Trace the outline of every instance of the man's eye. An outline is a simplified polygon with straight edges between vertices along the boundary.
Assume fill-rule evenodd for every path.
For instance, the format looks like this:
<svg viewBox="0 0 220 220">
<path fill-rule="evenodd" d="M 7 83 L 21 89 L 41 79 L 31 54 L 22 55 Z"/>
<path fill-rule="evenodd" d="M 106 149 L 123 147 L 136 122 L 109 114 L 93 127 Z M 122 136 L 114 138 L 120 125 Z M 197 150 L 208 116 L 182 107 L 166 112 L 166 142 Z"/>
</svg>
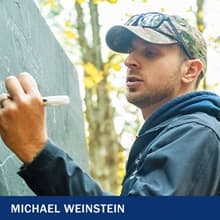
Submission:
<svg viewBox="0 0 220 220">
<path fill-rule="evenodd" d="M 156 56 L 156 53 L 153 51 L 146 51 L 144 54 L 145 57 L 151 58 Z"/>
</svg>

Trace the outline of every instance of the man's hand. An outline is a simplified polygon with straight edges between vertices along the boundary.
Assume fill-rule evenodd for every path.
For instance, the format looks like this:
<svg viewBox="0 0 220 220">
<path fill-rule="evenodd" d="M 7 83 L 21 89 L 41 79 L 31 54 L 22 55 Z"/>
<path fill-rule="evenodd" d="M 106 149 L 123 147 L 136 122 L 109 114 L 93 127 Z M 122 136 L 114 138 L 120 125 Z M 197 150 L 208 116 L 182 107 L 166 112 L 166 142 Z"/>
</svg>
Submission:
<svg viewBox="0 0 220 220">
<path fill-rule="evenodd" d="M 18 77 L 12 76 L 7 77 L 5 81 L 6 87 L 8 91 L 8 98 L 3 98 L 0 102 L 0 132 L 2 139 L 7 146 L 25 163 L 30 163 L 39 152 L 43 149 L 48 137 L 47 135 L 45 119 L 45 111 L 43 102 L 35 80 L 30 74 L 26 73 L 21 73 Z"/>
</svg>

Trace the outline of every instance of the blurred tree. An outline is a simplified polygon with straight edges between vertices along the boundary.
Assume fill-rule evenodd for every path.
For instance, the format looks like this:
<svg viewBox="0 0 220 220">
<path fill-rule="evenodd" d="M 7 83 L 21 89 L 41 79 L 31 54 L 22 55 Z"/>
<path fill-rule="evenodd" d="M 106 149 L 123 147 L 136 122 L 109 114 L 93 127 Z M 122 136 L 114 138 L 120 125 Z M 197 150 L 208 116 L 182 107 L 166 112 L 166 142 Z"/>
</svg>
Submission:
<svg viewBox="0 0 220 220">
<path fill-rule="evenodd" d="M 109 56 L 108 61 L 104 64 L 102 57 L 99 20 L 98 5 L 93 0 L 89 0 L 88 5 L 90 17 L 90 23 L 85 23 L 85 15 L 84 9 L 78 0 L 75 3 L 75 7 L 77 14 L 77 24 L 76 28 L 79 36 L 78 40 L 81 50 L 81 57 L 84 68 L 85 99 L 86 109 L 85 113 L 88 126 L 88 131 L 89 133 L 88 140 L 91 174 L 95 179 L 99 181 L 105 190 L 117 193 L 119 187 L 118 170 L 119 158 L 120 152 L 124 150 L 118 140 L 118 136 L 115 130 L 113 118 L 115 111 L 111 104 L 109 94 L 110 82 L 108 82 L 108 76 L 111 68 L 119 70 L 120 66 L 114 62 L 115 55 Z M 86 29 L 90 24 L 91 31 L 91 35 L 89 35 L 90 40 L 88 40 L 88 35 L 86 35 Z"/>
<path fill-rule="evenodd" d="M 78 53 L 80 53 L 80 63 L 84 70 L 84 79 L 85 95 L 84 99 L 85 105 L 85 114 L 88 134 L 87 139 L 90 163 L 90 173 L 102 186 L 106 190 L 117 194 L 120 190 L 120 186 L 124 171 L 124 166 L 125 162 L 123 154 L 124 149 L 120 143 L 118 134 L 116 133 L 114 120 L 115 110 L 112 104 L 109 96 L 111 91 L 115 89 L 109 79 L 110 73 L 121 69 L 121 56 L 114 54 L 109 54 L 107 61 L 103 62 L 103 56 L 101 47 L 100 28 L 99 20 L 98 3 L 104 0 L 74 0 L 73 11 L 76 12 L 75 18 L 66 20 L 64 27 L 63 32 L 68 41 L 67 43 L 74 40 L 77 42 L 73 52 L 76 53 L 77 48 L 79 49 Z M 48 16 L 53 17 L 62 13 L 63 8 L 61 0 L 40 0 L 41 7 L 50 7 Z M 117 0 L 105 0 L 111 3 L 117 3 Z"/>
<path fill-rule="evenodd" d="M 197 7 L 196 16 L 196 23 L 198 28 L 201 33 L 203 33 L 205 29 L 204 14 L 204 4 L 205 0 L 197 0 L 196 3 Z M 205 76 L 202 81 L 202 89 L 206 90 L 207 89 L 207 85 L 206 78 Z"/>
</svg>

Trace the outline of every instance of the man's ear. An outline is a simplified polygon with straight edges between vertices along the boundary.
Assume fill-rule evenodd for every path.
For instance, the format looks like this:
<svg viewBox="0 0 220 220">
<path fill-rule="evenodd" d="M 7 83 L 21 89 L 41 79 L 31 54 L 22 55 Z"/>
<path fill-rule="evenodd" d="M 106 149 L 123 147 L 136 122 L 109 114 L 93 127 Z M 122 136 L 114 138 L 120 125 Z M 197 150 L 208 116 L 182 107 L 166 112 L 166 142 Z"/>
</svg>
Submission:
<svg viewBox="0 0 220 220">
<path fill-rule="evenodd" d="M 182 82 L 187 84 L 190 83 L 195 82 L 195 84 L 197 80 L 202 71 L 203 65 L 200 59 L 192 59 L 190 60 L 186 60 L 183 65 L 182 68 Z"/>
</svg>

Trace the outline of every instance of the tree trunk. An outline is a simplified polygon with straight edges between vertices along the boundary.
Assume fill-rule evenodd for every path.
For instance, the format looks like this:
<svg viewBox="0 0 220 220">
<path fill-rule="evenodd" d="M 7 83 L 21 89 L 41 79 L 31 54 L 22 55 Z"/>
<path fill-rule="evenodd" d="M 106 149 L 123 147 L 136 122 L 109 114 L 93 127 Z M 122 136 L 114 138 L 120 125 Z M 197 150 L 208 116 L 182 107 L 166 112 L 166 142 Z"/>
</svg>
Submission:
<svg viewBox="0 0 220 220">
<path fill-rule="evenodd" d="M 103 73 L 103 77 L 102 81 L 96 84 L 95 88 L 86 88 L 85 98 L 86 112 L 86 117 L 88 125 L 88 131 L 89 133 L 88 142 L 90 161 L 90 170 L 91 174 L 101 185 L 105 190 L 117 193 L 119 188 L 118 171 L 118 165 L 119 159 L 118 154 L 122 149 L 115 131 L 114 124 L 114 110 L 111 104 L 107 87 L 107 75 Z M 93 4 L 93 0 L 89 0 L 89 7 L 91 21 L 92 41 L 91 47 L 88 43 L 85 33 L 85 26 L 82 6 L 77 3 L 75 5 L 77 14 L 79 41 L 81 49 L 83 63 L 91 62 L 99 70 L 103 70 L 104 65 L 102 59 L 100 37 L 100 29 L 98 15 L 98 8 L 97 4 Z"/>
<path fill-rule="evenodd" d="M 200 32 L 203 32 L 205 28 L 204 17 L 203 18 L 204 11 L 203 9 L 205 0 L 197 0 L 196 4 L 197 4 L 196 18 L 197 26 Z M 202 81 L 202 89 L 206 90 L 207 89 L 207 85 L 206 78 L 205 76 Z"/>
</svg>

